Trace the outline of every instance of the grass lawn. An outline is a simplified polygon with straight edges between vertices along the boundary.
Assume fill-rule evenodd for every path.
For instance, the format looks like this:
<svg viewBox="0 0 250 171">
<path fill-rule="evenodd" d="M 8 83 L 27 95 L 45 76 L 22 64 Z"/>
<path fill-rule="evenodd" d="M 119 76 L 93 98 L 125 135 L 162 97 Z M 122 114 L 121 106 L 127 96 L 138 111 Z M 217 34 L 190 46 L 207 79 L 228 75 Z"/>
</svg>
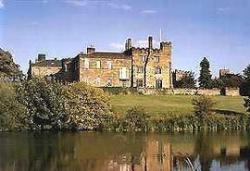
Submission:
<svg viewBox="0 0 250 171">
<path fill-rule="evenodd" d="M 191 101 L 194 96 L 182 95 L 167 95 L 163 96 L 145 95 L 117 95 L 115 96 L 111 96 L 111 100 L 112 108 L 114 112 L 121 115 L 125 113 L 128 109 L 134 106 L 140 106 L 144 108 L 149 114 L 157 116 L 167 114 L 176 114 L 180 115 L 187 114 L 193 114 L 193 109 Z M 243 97 L 218 96 L 217 96 L 212 97 L 216 102 L 214 109 L 219 113 L 229 114 L 236 113 L 245 113 L 245 109 L 243 105 L 244 102 Z"/>
</svg>

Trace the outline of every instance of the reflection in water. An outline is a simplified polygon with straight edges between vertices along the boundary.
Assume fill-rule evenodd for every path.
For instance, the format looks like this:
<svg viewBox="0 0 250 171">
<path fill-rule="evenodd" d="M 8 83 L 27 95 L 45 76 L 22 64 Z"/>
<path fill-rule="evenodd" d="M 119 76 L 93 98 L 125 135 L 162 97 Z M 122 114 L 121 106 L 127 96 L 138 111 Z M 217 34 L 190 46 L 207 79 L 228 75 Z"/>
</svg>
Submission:
<svg viewBox="0 0 250 171">
<path fill-rule="evenodd" d="M 27 170 L 69 170 L 98 171 L 158 171 L 189 170 L 250 170 L 250 142 L 249 135 L 244 133 L 235 133 L 228 134 L 224 133 L 216 134 L 175 134 L 171 135 L 163 134 L 146 134 L 148 135 L 138 134 L 134 135 L 130 134 L 119 134 L 103 133 L 86 132 L 82 133 L 50 133 L 34 134 L 12 133 L 0 133 L 0 171 L 19 170 L 17 171 Z"/>
</svg>

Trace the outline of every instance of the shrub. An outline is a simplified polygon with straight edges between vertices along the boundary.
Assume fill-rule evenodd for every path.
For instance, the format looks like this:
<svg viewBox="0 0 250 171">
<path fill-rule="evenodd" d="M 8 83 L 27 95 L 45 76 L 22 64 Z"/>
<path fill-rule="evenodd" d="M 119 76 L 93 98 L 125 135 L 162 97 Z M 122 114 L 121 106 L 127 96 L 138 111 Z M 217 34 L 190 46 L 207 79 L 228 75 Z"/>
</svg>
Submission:
<svg viewBox="0 0 250 171">
<path fill-rule="evenodd" d="M 202 96 L 197 97 L 192 100 L 192 103 L 194 107 L 194 111 L 196 116 L 200 118 L 204 118 L 205 116 L 210 114 L 212 113 L 212 109 L 215 104 L 215 103 L 211 97 L 206 96 L 202 95 Z"/>
<path fill-rule="evenodd" d="M 23 125 L 23 121 L 25 117 L 26 113 L 25 110 L 25 106 L 24 106 L 17 101 L 15 86 L 11 83 L 7 83 L 1 82 L 0 85 L 0 130 L 8 130 L 19 129 L 23 129 L 25 125 Z"/>
<path fill-rule="evenodd" d="M 54 84 L 48 83 L 44 80 L 40 79 L 34 79 L 27 81 L 23 82 L 18 88 L 18 98 L 21 103 L 26 106 L 28 114 L 27 116 L 26 123 L 30 129 L 34 130 L 53 129 L 61 129 L 63 123 L 65 118 L 64 105 L 64 98 L 62 92 L 62 86 L 58 84 Z"/>
<path fill-rule="evenodd" d="M 247 112 L 250 112 L 250 95 L 249 97 L 244 99 L 245 102 L 244 105 L 246 108 Z"/>
<path fill-rule="evenodd" d="M 124 130 L 129 131 L 133 131 L 137 132 L 138 131 L 148 131 L 149 129 L 149 118 L 150 118 L 148 114 L 147 114 L 143 108 L 139 107 L 134 107 L 130 109 L 129 109 L 126 114 L 124 118 L 124 120 L 123 124 Z"/>
<path fill-rule="evenodd" d="M 67 114 L 67 118 L 66 125 L 68 129 L 77 129 L 88 130 L 101 129 L 103 120 L 107 117 L 105 116 L 111 114 L 110 110 L 109 99 L 107 95 L 100 89 L 89 86 L 84 83 L 80 82 L 79 83 L 75 83 L 64 88 L 64 96 L 66 100 L 65 103 L 65 110 Z"/>
</svg>

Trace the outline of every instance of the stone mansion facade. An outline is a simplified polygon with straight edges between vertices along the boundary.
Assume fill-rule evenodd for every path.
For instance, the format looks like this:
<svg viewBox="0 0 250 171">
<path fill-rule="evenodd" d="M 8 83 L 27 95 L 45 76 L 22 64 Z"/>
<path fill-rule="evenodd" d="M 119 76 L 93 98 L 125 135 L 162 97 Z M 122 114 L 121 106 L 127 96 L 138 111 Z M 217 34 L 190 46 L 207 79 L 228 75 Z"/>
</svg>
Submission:
<svg viewBox="0 0 250 171">
<path fill-rule="evenodd" d="M 133 47 L 131 39 L 128 39 L 125 44 L 125 51 L 120 53 L 112 52 L 96 52 L 95 48 L 91 47 L 87 47 L 87 53 L 79 53 L 76 57 L 59 60 L 55 59 L 51 60 L 46 60 L 45 54 L 39 54 L 37 59 L 33 64 L 30 60 L 28 75 L 29 78 L 36 77 L 46 77 L 49 79 L 65 84 L 81 81 L 93 86 L 100 87 L 133 87 L 156 88 L 172 88 L 171 59 L 171 51 L 172 47 L 171 42 L 160 42 L 160 48 L 153 48 L 153 37 L 148 37 L 148 47 L 143 48 Z"/>
</svg>

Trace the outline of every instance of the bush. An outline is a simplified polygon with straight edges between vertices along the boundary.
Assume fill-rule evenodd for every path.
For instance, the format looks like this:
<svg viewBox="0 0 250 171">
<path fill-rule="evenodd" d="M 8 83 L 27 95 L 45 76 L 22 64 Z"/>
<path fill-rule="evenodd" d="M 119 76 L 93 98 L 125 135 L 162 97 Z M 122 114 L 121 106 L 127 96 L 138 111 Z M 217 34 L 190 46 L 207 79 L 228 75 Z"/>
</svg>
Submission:
<svg viewBox="0 0 250 171">
<path fill-rule="evenodd" d="M 15 87 L 12 83 L 8 83 L 0 82 L 0 126 L 0 130 L 7 130 L 22 129 L 26 126 L 23 123 L 26 114 L 25 110 L 25 106 L 24 106 L 17 101 Z"/>
<path fill-rule="evenodd" d="M 65 104 L 65 110 L 67 114 L 67 118 L 66 125 L 68 129 L 75 129 L 90 130 L 101 129 L 102 125 L 102 123 L 107 116 L 105 116 L 111 114 L 110 110 L 109 99 L 101 89 L 95 88 L 87 85 L 84 83 L 80 82 L 68 86 L 64 88 L 64 98 L 66 99 Z"/>
<path fill-rule="evenodd" d="M 134 132 L 141 131 L 145 131 L 145 132 L 149 130 L 149 118 L 150 118 L 148 114 L 147 114 L 143 108 L 139 107 L 134 107 L 130 109 L 129 109 L 126 114 L 124 118 L 123 119 L 123 127 L 125 131 L 136 131 Z"/>
<path fill-rule="evenodd" d="M 206 115 L 210 115 L 212 113 L 212 109 L 215 104 L 215 103 L 211 97 L 206 96 L 202 95 L 202 96 L 197 97 L 192 100 L 192 103 L 194 107 L 194 111 L 196 116 L 200 118 L 204 118 Z"/>
<path fill-rule="evenodd" d="M 246 108 L 247 112 L 250 112 L 250 95 L 249 97 L 244 99 L 245 102 L 244 105 Z"/>
<path fill-rule="evenodd" d="M 40 79 L 33 79 L 28 81 L 23 82 L 18 88 L 18 98 L 21 103 L 26 106 L 28 114 L 26 120 L 26 124 L 30 127 L 28 128 L 34 130 L 55 129 L 62 129 L 62 123 L 64 122 L 66 114 L 64 110 L 64 97 L 62 93 L 63 89 L 61 85 L 48 83 L 44 80 Z"/>
</svg>

